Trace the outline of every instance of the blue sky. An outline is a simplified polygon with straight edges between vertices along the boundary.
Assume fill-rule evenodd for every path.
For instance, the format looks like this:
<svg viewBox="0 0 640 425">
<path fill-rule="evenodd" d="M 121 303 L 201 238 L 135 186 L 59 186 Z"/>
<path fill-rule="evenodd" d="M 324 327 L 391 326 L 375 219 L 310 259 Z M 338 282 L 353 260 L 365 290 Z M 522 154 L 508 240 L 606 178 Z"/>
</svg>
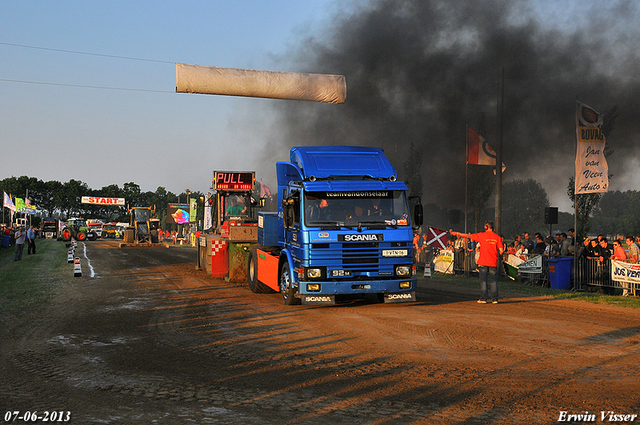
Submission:
<svg viewBox="0 0 640 425">
<path fill-rule="evenodd" d="M 113 184 L 138 183 L 143 191 L 154 191 L 159 185 L 175 193 L 209 190 L 213 170 L 257 171 L 257 178 L 271 185 L 275 182 L 275 161 L 288 159 L 288 150 L 281 145 L 313 143 L 314 117 L 329 116 L 330 126 L 350 135 L 347 143 L 359 144 L 369 125 L 367 118 L 357 121 L 358 111 L 374 121 L 385 122 L 374 114 L 382 105 L 367 103 L 353 75 L 347 75 L 348 94 L 346 107 L 303 102 L 175 93 L 175 62 L 214 66 L 266 70 L 342 73 L 328 66 L 319 71 L 302 62 L 308 37 L 327 41 L 313 45 L 325 47 L 369 31 L 358 18 L 369 7 L 367 1 L 323 0 L 257 2 L 244 0 L 186 2 L 62 1 L 3 1 L 0 22 L 0 148 L 12 159 L 3 161 L 0 178 L 25 175 L 45 180 L 81 180 L 96 189 Z M 539 158 L 525 157 L 513 148 L 505 180 L 534 178 L 541 181 L 551 199 L 563 212 L 570 209 L 565 183 L 573 168 L 572 102 L 576 95 L 603 113 L 614 104 L 620 104 L 621 117 L 616 123 L 617 154 L 612 157 L 613 190 L 638 189 L 638 173 L 636 102 L 637 78 L 637 8 L 634 2 L 527 0 L 495 0 L 497 14 L 504 13 L 519 31 L 540 35 L 543 46 L 536 51 L 542 59 L 567 50 L 592 29 L 599 48 L 607 54 L 596 70 L 609 79 L 610 94 L 605 88 L 590 87 L 580 75 L 553 76 L 563 84 L 543 93 L 560 93 L 569 113 L 561 133 L 546 138 L 556 144 Z M 444 1 L 432 4 L 462 21 L 441 26 L 444 44 L 475 34 L 465 32 L 467 28 L 482 29 L 486 16 L 456 16 L 456 9 L 473 9 L 482 2 Z M 442 155 L 427 156 L 423 172 L 427 179 L 437 178 L 436 184 L 445 187 L 456 173 L 434 175 L 432 170 L 447 159 Z M 495 122 L 492 77 L 479 81 L 492 100 L 485 106 L 489 128 Z M 513 73 L 506 84 L 511 93 L 547 82 L 547 75 L 520 82 L 521 87 L 515 86 Z M 347 54 L 335 67 L 354 70 L 361 66 Z M 544 159 L 545 172 L 519 166 L 516 161 L 532 163 Z M 402 18 L 403 7 L 430 4 L 426 1 L 392 3 Z M 416 141 L 440 141 L 441 135 L 416 133 Z M 368 142 L 382 147 L 384 134 L 373 131 Z M 548 30 L 557 35 L 547 56 Z M 356 19 L 335 20 L 359 9 Z M 366 48 L 367 38 L 357 39 L 355 49 Z M 501 56 L 486 45 L 480 45 L 492 58 Z M 399 155 L 394 165 L 401 171 L 403 157 Z M 372 46 L 373 55 L 385 56 L 377 46 Z M 549 109 L 549 102 L 535 104 L 540 109 Z M 575 52 L 589 59 L 594 52 Z M 414 112 L 414 104 L 407 104 L 405 112 Z M 554 147 L 567 143 L 560 155 Z M 410 59 L 416 52 L 408 50 L 403 57 Z M 310 121 L 310 127 L 293 125 Z M 284 106 L 300 111 L 296 116 Z M 436 79 L 450 72 L 428 76 Z M 524 66 L 537 68 L 535 61 Z M 425 35 L 434 29 L 425 27 Z"/>
<path fill-rule="evenodd" d="M 162 186 L 177 194 L 187 189 L 205 192 L 210 188 L 213 170 L 257 170 L 258 178 L 273 179 L 275 165 L 255 155 L 264 142 L 260 136 L 270 121 L 269 112 L 273 100 L 200 95 L 175 94 L 175 62 L 226 67 L 290 71 L 287 55 L 301 37 L 323 24 L 338 6 L 334 0 L 320 0 L 263 2 L 235 0 L 193 2 L 37 1 L 3 2 L 0 19 L 0 113 L 3 122 L 0 143 L 4 152 L 11 152 L 12 161 L 3 161 L 1 177 L 26 175 L 45 180 L 81 180 L 94 188 L 134 181 L 146 192 Z M 279 157 L 286 160 L 289 152 L 280 152 Z M 70 53 L 65 51 L 88 53 L 93 55 Z"/>
</svg>

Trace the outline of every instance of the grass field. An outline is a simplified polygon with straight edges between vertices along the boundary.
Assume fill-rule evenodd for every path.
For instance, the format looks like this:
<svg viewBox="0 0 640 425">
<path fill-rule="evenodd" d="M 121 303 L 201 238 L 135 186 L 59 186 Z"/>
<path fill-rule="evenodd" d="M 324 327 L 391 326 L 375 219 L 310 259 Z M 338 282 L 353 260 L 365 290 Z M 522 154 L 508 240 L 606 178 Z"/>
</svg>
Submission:
<svg viewBox="0 0 640 425">
<path fill-rule="evenodd" d="M 27 248 L 26 244 L 23 252 L 22 261 L 14 262 L 14 246 L 0 250 L 0 314 L 26 307 L 31 304 L 44 301 L 54 294 L 57 286 L 73 278 L 73 265 L 67 262 L 67 249 L 65 243 L 49 239 L 37 239 L 37 251 L 36 255 L 27 255 Z"/>
<path fill-rule="evenodd" d="M 25 245 L 22 262 L 14 262 L 14 248 L 0 249 L 0 314 L 17 310 L 46 300 L 54 294 L 60 285 L 74 282 L 73 271 L 73 265 L 67 262 L 67 250 L 66 243 L 48 239 L 38 239 L 37 244 L 37 255 L 27 255 L 27 250 Z M 501 293 L 520 294 L 524 296 L 552 297 L 558 299 L 578 300 L 596 303 L 608 304 L 632 308 L 640 308 L 640 298 L 613 296 L 595 293 L 563 291 L 533 286 L 528 286 L 506 279 L 500 279 L 499 284 Z M 429 278 L 420 278 L 450 285 L 458 285 L 476 289 L 479 285 L 477 277 L 468 277 L 449 275 L 436 274 Z M 82 242 L 77 248 L 82 250 Z"/>
</svg>

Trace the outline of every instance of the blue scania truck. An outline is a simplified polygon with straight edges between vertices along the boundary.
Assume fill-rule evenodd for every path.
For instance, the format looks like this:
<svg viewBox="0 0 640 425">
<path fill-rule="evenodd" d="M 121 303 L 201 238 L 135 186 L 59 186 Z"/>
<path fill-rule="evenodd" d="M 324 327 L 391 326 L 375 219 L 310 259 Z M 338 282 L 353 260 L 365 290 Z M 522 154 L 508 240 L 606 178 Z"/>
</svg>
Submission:
<svg viewBox="0 0 640 425">
<path fill-rule="evenodd" d="M 402 302 L 415 301 L 416 280 L 412 241 L 413 227 L 422 225 L 422 207 L 418 201 L 410 211 L 407 187 L 405 183 L 397 180 L 397 172 L 385 155 L 382 149 L 350 146 L 309 146 L 291 148 L 290 161 L 276 163 L 278 191 L 278 212 L 260 212 L 258 216 L 258 243 L 251 248 L 248 259 L 248 283 L 251 290 L 256 293 L 281 292 L 285 305 L 306 304 L 335 304 L 336 296 L 375 294 L 381 302 Z"/>
</svg>

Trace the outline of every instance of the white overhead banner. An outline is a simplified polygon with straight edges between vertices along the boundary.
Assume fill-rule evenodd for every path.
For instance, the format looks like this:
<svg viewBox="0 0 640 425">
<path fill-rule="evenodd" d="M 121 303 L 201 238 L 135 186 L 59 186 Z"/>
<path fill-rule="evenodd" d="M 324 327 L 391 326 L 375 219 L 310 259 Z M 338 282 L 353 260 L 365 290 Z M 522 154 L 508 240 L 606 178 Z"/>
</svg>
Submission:
<svg viewBox="0 0 640 425">
<path fill-rule="evenodd" d="M 102 205 L 106 205 L 125 206 L 125 198 L 117 198 L 97 197 L 93 197 L 83 196 L 81 199 L 81 203 L 86 204 Z"/>
<path fill-rule="evenodd" d="M 176 92 L 266 98 L 313 101 L 327 103 L 344 103 L 346 99 L 346 81 L 344 76 L 340 75 L 266 71 L 184 64 L 176 63 Z"/>
<path fill-rule="evenodd" d="M 605 142 L 605 137 L 601 131 L 604 116 L 585 104 L 577 101 L 576 122 L 577 148 L 575 166 L 576 170 L 575 183 L 575 195 L 594 193 L 607 192 L 608 188 L 608 165 L 604 154 Z"/>
</svg>

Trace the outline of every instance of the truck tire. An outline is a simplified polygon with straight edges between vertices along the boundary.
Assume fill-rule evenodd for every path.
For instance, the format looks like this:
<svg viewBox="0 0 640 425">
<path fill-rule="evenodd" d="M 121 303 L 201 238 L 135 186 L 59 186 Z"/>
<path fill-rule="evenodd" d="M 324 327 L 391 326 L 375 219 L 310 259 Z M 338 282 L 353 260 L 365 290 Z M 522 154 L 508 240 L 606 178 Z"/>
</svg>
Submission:
<svg viewBox="0 0 640 425">
<path fill-rule="evenodd" d="M 158 231 L 154 229 L 153 231 L 152 229 L 150 233 L 151 237 L 151 242 L 153 243 L 157 243 L 159 242 Z"/>
<path fill-rule="evenodd" d="M 79 241 L 85 241 L 87 238 L 87 234 L 85 232 L 81 231 L 79 231 L 76 235 L 76 239 Z"/>
<path fill-rule="evenodd" d="M 71 232 L 69 229 L 65 228 L 66 229 L 63 229 L 61 236 L 62 241 L 68 242 L 71 238 Z"/>
<path fill-rule="evenodd" d="M 87 236 L 87 239 L 91 241 L 95 241 L 97 238 L 97 234 L 94 232 L 88 232 L 86 236 Z"/>
<path fill-rule="evenodd" d="M 280 277 L 280 289 L 283 300 L 285 305 L 296 305 L 301 303 L 300 299 L 295 297 L 295 289 L 292 284 L 292 278 L 290 274 L 288 261 L 285 260 L 282 265 Z"/>
<path fill-rule="evenodd" d="M 130 244 L 135 242 L 135 229 L 133 228 L 126 228 L 124 232 L 124 238 L 123 242 L 127 244 Z"/>
<path fill-rule="evenodd" d="M 257 277 L 258 273 L 258 264 L 257 249 L 262 246 L 254 245 L 251 249 L 249 254 L 248 261 L 248 270 L 247 274 L 248 278 L 248 286 L 252 292 L 261 294 L 274 292 L 270 287 L 259 281 Z"/>
</svg>

